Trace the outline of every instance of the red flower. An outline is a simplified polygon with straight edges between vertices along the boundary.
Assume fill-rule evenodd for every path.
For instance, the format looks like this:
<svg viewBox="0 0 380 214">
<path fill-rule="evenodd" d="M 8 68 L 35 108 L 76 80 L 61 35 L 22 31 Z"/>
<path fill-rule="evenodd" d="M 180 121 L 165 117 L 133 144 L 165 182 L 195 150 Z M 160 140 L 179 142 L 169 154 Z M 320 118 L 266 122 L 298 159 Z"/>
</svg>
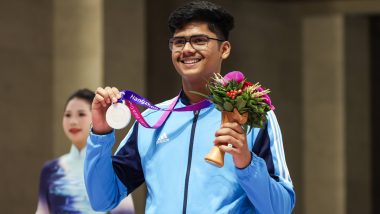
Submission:
<svg viewBox="0 0 380 214">
<path fill-rule="evenodd" d="M 245 81 L 242 88 L 243 92 L 247 87 L 252 86 L 253 86 L 253 83 L 249 82 L 250 81 Z"/>
</svg>

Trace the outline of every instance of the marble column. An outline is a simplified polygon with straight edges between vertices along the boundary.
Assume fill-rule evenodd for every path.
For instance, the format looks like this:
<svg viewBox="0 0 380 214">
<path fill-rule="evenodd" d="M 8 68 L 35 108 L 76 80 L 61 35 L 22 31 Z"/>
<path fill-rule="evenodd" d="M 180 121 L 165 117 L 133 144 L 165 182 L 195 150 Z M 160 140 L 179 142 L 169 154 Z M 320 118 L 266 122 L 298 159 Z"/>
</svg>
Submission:
<svg viewBox="0 0 380 214">
<path fill-rule="evenodd" d="M 304 127 L 304 193 L 305 213 L 311 214 L 324 213 L 344 214 L 346 205 L 346 187 L 345 144 L 345 119 L 344 62 L 344 17 L 340 15 L 307 16 L 303 21 L 303 81 Z"/>
<path fill-rule="evenodd" d="M 1 173 L 0 180 L 0 186 L 1 192 L 0 197 L 1 213 L 33 213 L 37 205 L 37 194 L 39 174 L 44 162 L 51 157 L 53 132 L 51 127 L 52 115 L 52 54 L 52 3 L 48 1 L 34 1 L 22 0 L 18 1 L 4 0 L 0 2 L 0 86 L 2 101 L 0 105 L 0 132 L 1 136 L 0 145 L 0 169 Z"/>
<path fill-rule="evenodd" d="M 53 112 L 54 116 L 53 120 L 54 132 L 54 155 L 59 156 L 68 151 L 71 144 L 66 138 L 63 132 L 61 123 L 65 101 L 68 96 L 74 91 L 80 88 L 88 88 L 94 90 L 99 86 L 103 84 L 103 0 L 55 0 L 54 5 L 53 54 L 54 52 L 53 69 Z"/>
<path fill-rule="evenodd" d="M 347 186 L 346 195 L 346 214 L 353 214 L 357 213 L 368 214 L 372 213 L 372 189 L 376 181 L 371 179 L 372 173 L 372 152 L 374 149 L 371 144 L 371 121 L 373 117 L 371 110 L 371 99 L 373 86 L 371 86 L 370 67 L 370 46 L 372 46 L 369 40 L 370 36 L 369 17 L 366 15 L 350 15 L 345 18 L 345 94 L 346 122 L 345 126 L 346 130 L 346 182 Z"/>
</svg>

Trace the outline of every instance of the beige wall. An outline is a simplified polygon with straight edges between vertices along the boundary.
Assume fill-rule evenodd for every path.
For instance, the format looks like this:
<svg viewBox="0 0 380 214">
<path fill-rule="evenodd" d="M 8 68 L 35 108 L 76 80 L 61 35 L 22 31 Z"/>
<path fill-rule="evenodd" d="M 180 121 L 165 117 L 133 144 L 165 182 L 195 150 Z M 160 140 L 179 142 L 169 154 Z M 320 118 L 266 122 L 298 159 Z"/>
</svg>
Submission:
<svg viewBox="0 0 380 214">
<path fill-rule="evenodd" d="M 0 1 L 0 85 L 2 93 L 2 101 L 0 105 L 0 133 L 1 137 L 0 144 L 0 170 L 2 175 L 0 179 L 0 201 L 2 213 L 31 213 L 36 205 L 36 196 L 39 172 L 42 165 L 53 154 L 53 129 L 52 125 L 53 111 L 53 75 L 52 71 L 53 49 L 52 45 L 53 7 L 52 3 L 48 1 L 36 2 L 24 0 L 19 1 Z"/>
<path fill-rule="evenodd" d="M 94 90 L 103 83 L 103 5 L 101 0 L 84 0 L 80 1 L 74 0 L 54 0 L 53 45 L 53 79 L 54 121 L 53 119 L 54 129 L 54 155 L 57 156 L 64 154 L 69 150 L 70 144 L 67 140 L 63 132 L 61 123 L 62 119 L 64 105 L 68 96 L 74 91 L 80 88 L 87 88 Z"/>
</svg>

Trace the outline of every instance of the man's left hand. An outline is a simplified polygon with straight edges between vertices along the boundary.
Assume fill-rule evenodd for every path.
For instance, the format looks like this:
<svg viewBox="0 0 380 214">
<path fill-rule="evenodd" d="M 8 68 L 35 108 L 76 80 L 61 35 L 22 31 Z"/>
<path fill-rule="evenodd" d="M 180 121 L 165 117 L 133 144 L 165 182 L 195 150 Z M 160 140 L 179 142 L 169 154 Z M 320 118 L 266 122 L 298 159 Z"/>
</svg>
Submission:
<svg viewBox="0 0 380 214">
<path fill-rule="evenodd" d="M 244 168 L 248 166 L 251 161 L 251 154 L 248 147 L 247 142 L 246 135 L 242 127 L 236 121 L 231 123 L 225 123 L 216 131 L 215 136 L 214 144 L 220 148 L 223 151 L 232 155 L 234 163 L 237 168 Z"/>
</svg>

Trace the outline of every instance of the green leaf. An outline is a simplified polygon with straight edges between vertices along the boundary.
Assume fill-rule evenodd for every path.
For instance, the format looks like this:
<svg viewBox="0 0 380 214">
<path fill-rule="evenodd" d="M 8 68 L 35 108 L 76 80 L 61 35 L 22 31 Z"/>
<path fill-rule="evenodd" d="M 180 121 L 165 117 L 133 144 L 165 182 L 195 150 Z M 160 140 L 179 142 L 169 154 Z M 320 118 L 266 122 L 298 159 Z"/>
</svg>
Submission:
<svg viewBox="0 0 380 214">
<path fill-rule="evenodd" d="M 233 105 L 229 102 L 224 102 L 223 107 L 226 111 L 232 112 L 233 110 Z"/>
<path fill-rule="evenodd" d="M 205 94 L 195 91 L 189 91 L 189 92 L 199 95 L 208 99 L 210 97 Z"/>
<path fill-rule="evenodd" d="M 243 108 L 245 107 L 247 102 L 241 98 L 239 97 L 241 99 L 237 99 L 237 108 L 239 111 Z"/>
<path fill-rule="evenodd" d="M 224 100 L 217 95 L 215 93 L 212 98 L 216 101 L 219 102 L 221 102 L 222 104 L 223 101 Z"/>
<path fill-rule="evenodd" d="M 224 111 L 224 109 L 222 105 L 216 104 L 215 103 L 215 107 L 220 111 Z"/>
<path fill-rule="evenodd" d="M 226 97 L 226 93 L 223 91 L 216 91 L 212 94 L 218 95 L 220 97 Z"/>
<path fill-rule="evenodd" d="M 242 88 L 245 81 L 241 81 L 240 84 L 238 84 L 237 88 L 240 89 Z"/>
<path fill-rule="evenodd" d="M 223 98 L 224 102 L 231 102 L 233 100 L 229 97 L 225 97 Z"/>
<path fill-rule="evenodd" d="M 241 109 L 240 108 L 239 112 L 244 113 L 245 112 L 249 112 L 250 109 L 246 107 L 245 107 Z"/>
<path fill-rule="evenodd" d="M 253 104 L 252 100 L 251 100 L 247 102 L 247 105 L 249 108 L 253 108 L 254 104 Z"/>
<path fill-rule="evenodd" d="M 242 97 L 243 97 L 244 100 L 248 100 L 249 99 L 249 95 L 247 93 L 243 93 Z"/>
</svg>

